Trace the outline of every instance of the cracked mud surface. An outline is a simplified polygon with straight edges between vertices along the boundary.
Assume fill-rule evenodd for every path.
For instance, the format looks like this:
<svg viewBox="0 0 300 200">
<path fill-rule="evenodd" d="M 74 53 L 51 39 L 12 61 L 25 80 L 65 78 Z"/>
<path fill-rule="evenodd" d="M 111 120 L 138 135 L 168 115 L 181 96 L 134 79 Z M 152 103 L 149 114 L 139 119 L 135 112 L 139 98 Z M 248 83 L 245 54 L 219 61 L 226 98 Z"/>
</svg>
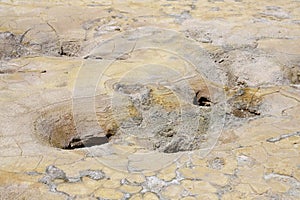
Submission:
<svg viewBox="0 0 300 200">
<path fill-rule="evenodd" d="M 0 34 L 0 199 L 187 199 L 300 199 L 300 85 L 300 47 L 300 28 L 299 1 L 240 1 L 236 0 L 162 1 L 99 2 L 91 1 L 54 2 L 46 1 L 1 1 Z"/>
</svg>

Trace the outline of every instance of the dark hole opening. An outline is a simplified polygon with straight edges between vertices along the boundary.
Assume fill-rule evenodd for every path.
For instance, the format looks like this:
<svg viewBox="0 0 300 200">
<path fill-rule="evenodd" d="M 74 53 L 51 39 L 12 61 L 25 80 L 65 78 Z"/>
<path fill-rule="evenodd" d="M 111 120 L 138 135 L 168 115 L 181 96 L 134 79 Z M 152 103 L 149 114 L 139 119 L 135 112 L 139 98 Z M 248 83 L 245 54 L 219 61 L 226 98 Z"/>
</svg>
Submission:
<svg viewBox="0 0 300 200">
<path fill-rule="evenodd" d="M 90 147 L 98 145 L 101 145 L 109 142 L 108 138 L 112 136 L 110 134 L 109 136 L 103 137 L 94 137 L 83 139 L 77 138 L 73 138 L 72 140 L 67 147 L 66 147 L 63 149 L 71 150 L 79 148 Z"/>
<path fill-rule="evenodd" d="M 194 99 L 194 100 L 193 104 L 196 105 L 203 106 L 207 106 L 207 107 L 211 106 L 212 103 L 209 98 L 204 96 L 200 96 L 200 91 L 198 91 L 195 96 Z"/>
<path fill-rule="evenodd" d="M 107 133 L 106 136 L 107 140 L 108 139 L 112 136 L 114 135 L 111 133 Z"/>
<path fill-rule="evenodd" d="M 204 97 L 200 97 L 200 99 L 198 101 L 198 105 L 201 106 L 210 106 L 211 104 L 211 102 L 208 98 Z"/>
<path fill-rule="evenodd" d="M 57 53 L 62 56 L 67 56 L 67 53 L 65 53 L 63 47 L 61 45 L 60 49 L 61 50 Z"/>
</svg>

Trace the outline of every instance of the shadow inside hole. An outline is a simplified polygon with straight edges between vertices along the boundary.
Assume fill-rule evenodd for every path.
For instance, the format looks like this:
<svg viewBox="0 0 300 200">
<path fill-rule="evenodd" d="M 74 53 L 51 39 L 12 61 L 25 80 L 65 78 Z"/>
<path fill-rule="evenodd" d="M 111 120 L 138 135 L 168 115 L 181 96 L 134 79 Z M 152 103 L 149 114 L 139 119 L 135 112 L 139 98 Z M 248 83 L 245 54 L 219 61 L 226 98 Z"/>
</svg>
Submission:
<svg viewBox="0 0 300 200">
<path fill-rule="evenodd" d="M 109 142 L 109 137 L 111 136 L 108 136 L 104 137 L 92 137 L 85 139 L 76 138 L 72 139 L 72 140 L 67 147 L 63 148 L 64 149 L 71 150 L 79 148 L 90 147 L 104 144 Z"/>
<path fill-rule="evenodd" d="M 197 91 L 193 101 L 194 106 L 195 105 L 201 106 L 205 106 L 207 107 L 211 106 L 212 102 L 211 101 L 208 97 L 202 96 L 200 93 L 200 91 Z"/>
</svg>

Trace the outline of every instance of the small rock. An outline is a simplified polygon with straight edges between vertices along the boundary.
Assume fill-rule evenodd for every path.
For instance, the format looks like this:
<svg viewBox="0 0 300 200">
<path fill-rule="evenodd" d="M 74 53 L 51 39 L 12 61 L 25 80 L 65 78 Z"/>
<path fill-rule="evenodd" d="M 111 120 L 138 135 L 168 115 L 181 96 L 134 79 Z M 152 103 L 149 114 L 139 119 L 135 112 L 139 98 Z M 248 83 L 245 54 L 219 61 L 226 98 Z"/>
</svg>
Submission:
<svg viewBox="0 0 300 200">
<path fill-rule="evenodd" d="M 217 157 L 209 161 L 209 167 L 214 168 L 212 169 L 217 169 L 219 170 L 223 168 L 225 164 L 225 162 L 223 158 L 221 158 Z"/>
<path fill-rule="evenodd" d="M 52 182 L 52 178 L 48 175 L 45 176 L 40 179 L 39 178 L 39 182 L 43 183 L 47 185 L 48 185 Z"/>
<path fill-rule="evenodd" d="M 126 200 L 130 199 L 131 195 L 129 193 L 125 193 L 122 199 L 122 200 Z"/>
<path fill-rule="evenodd" d="M 144 191 L 150 191 L 155 193 L 159 193 L 162 189 L 163 187 L 167 185 L 166 182 L 163 181 L 155 176 L 150 176 L 152 177 L 147 177 L 147 181 L 143 183 L 143 187 Z"/>
<path fill-rule="evenodd" d="M 80 176 L 80 177 L 84 177 L 85 176 L 90 178 L 94 180 L 100 180 L 106 177 L 104 173 L 105 172 L 103 172 L 100 170 L 83 170 L 85 171 L 81 171 L 79 172 Z"/>
<path fill-rule="evenodd" d="M 238 165 L 242 165 L 240 166 L 246 165 L 250 166 L 250 167 L 254 165 L 254 161 L 253 159 L 249 157 L 244 155 L 241 155 L 237 157 Z"/>
<path fill-rule="evenodd" d="M 53 165 L 51 165 L 46 168 L 46 173 L 52 180 L 56 179 L 60 179 L 67 180 L 67 179 L 66 175 L 64 171 L 58 168 Z"/>
<path fill-rule="evenodd" d="M 82 180 L 78 177 L 68 177 L 68 182 L 71 183 L 79 182 Z"/>
</svg>

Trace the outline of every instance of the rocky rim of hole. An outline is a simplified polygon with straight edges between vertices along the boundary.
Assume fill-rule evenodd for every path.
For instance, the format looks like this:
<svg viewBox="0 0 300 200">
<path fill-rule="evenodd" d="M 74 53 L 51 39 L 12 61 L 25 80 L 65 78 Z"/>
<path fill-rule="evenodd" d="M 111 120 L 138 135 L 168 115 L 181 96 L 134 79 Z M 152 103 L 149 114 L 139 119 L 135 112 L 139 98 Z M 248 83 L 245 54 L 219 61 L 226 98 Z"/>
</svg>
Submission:
<svg viewBox="0 0 300 200">
<path fill-rule="evenodd" d="M 207 136 L 206 131 L 209 125 L 210 110 L 213 105 L 208 96 L 201 96 L 200 92 L 196 92 L 194 99 L 191 100 L 192 103 L 185 113 L 177 114 L 181 111 L 177 109 L 170 109 L 166 104 L 173 104 L 172 100 L 168 103 L 168 99 L 175 97 L 171 95 L 167 99 L 161 100 L 158 95 L 171 92 L 164 88 L 160 88 L 160 91 L 154 91 L 158 88 L 150 88 L 147 86 L 133 85 L 120 85 L 119 90 L 127 99 L 131 103 L 129 109 L 134 109 L 135 113 L 131 113 L 130 117 L 119 122 L 116 128 L 105 132 L 105 136 L 101 135 L 84 135 L 76 128 L 79 126 L 88 126 L 88 121 L 84 118 L 75 121 L 80 124 L 74 124 L 74 117 L 70 105 L 54 105 L 46 109 L 40 113 L 38 118 L 34 121 L 34 128 L 35 134 L 40 141 L 53 147 L 64 149 L 74 149 L 101 145 L 109 142 L 126 145 L 131 145 L 127 137 L 134 136 L 136 139 L 136 145 L 145 145 L 145 149 L 168 153 L 172 153 L 180 151 L 188 151 L 198 149 L 200 144 L 205 141 Z M 196 130 L 190 130 L 191 124 L 197 117 L 199 125 Z M 141 100 L 136 92 L 145 94 Z M 182 114 L 185 119 L 183 124 L 178 125 L 182 119 Z M 137 135 L 143 131 L 143 135 Z"/>
<path fill-rule="evenodd" d="M 113 128 L 106 129 L 102 127 L 105 133 L 88 135 L 82 133 L 76 128 L 82 126 L 89 126 L 89 119 L 82 117 L 74 123 L 74 117 L 70 105 L 60 105 L 52 106 L 44 110 L 34 122 L 34 126 L 35 132 L 39 139 L 50 146 L 63 149 L 74 149 L 88 147 L 110 143 L 125 145 L 135 145 L 153 151 L 157 151 L 167 153 L 173 153 L 181 151 L 190 151 L 200 149 L 203 142 L 204 144 L 210 136 L 207 131 L 212 121 L 215 116 L 211 115 L 211 109 L 216 105 L 211 101 L 209 96 L 205 95 L 200 91 L 196 91 L 195 95 L 190 104 L 183 107 L 168 107 L 176 105 L 176 97 L 166 88 L 156 88 L 152 86 L 134 85 L 129 85 L 121 84 L 115 89 L 119 95 L 123 96 L 123 101 L 127 103 L 125 108 L 128 115 L 121 114 L 122 110 L 118 110 L 117 116 L 109 116 L 110 119 L 118 120 Z M 253 117 L 260 115 L 259 108 L 261 100 L 256 94 L 255 90 L 244 87 L 240 87 L 228 101 L 231 108 L 231 114 L 239 118 L 244 118 Z M 106 112 L 107 115 L 113 115 L 113 113 Z M 165 98 L 161 99 L 162 95 Z"/>
</svg>

